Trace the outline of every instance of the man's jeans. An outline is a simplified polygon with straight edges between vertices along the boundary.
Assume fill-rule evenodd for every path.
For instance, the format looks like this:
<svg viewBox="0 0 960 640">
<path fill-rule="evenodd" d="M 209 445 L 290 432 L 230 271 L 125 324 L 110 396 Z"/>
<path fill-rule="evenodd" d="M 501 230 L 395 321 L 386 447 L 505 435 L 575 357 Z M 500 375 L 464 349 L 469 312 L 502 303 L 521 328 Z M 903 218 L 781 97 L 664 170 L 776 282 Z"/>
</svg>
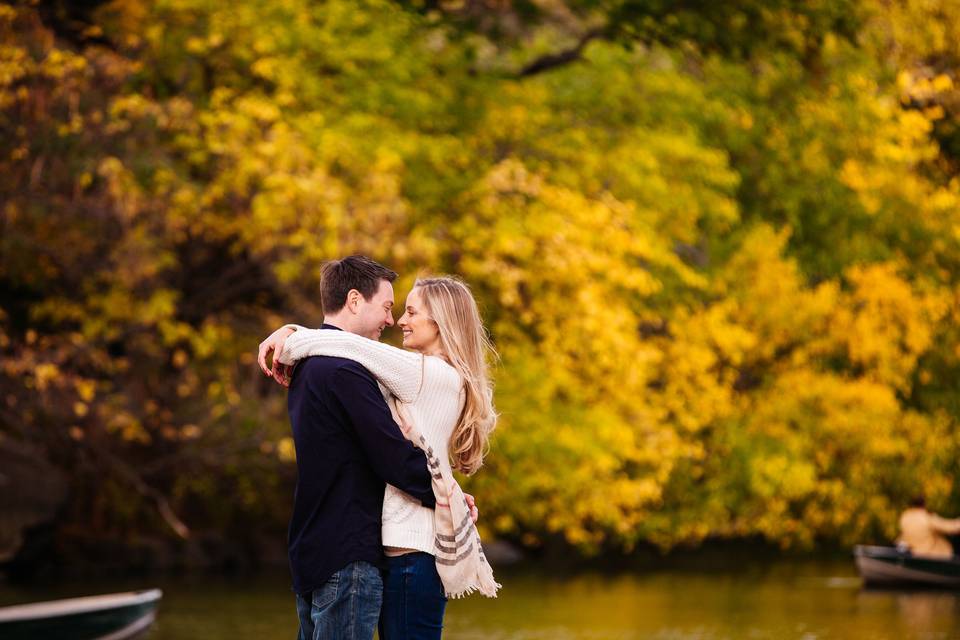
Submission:
<svg viewBox="0 0 960 640">
<path fill-rule="evenodd" d="M 379 569 L 364 561 L 355 561 L 333 574 L 324 585 L 309 594 L 297 594 L 296 600 L 300 626 L 298 640 L 372 640 L 379 617 L 383 594 L 383 582 Z"/>
</svg>

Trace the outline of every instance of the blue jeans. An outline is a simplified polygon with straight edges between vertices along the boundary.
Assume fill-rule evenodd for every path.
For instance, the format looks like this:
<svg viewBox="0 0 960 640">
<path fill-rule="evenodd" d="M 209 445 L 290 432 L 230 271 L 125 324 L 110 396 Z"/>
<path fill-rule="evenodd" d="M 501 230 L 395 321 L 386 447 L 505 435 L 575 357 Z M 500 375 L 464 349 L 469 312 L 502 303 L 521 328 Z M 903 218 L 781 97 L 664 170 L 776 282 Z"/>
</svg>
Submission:
<svg viewBox="0 0 960 640">
<path fill-rule="evenodd" d="M 388 557 L 384 581 L 383 605 L 380 618 L 379 629 L 380 640 L 432 640 L 441 638 L 444 612 L 447 601 L 441 581 L 437 572 L 434 556 L 420 551 L 395 557 Z"/>
<path fill-rule="evenodd" d="M 371 640 L 379 617 L 383 593 L 383 581 L 379 569 L 365 561 L 357 561 L 349 564 L 331 576 L 324 585 L 307 594 L 297 594 L 296 601 L 300 625 L 298 640 Z"/>
</svg>

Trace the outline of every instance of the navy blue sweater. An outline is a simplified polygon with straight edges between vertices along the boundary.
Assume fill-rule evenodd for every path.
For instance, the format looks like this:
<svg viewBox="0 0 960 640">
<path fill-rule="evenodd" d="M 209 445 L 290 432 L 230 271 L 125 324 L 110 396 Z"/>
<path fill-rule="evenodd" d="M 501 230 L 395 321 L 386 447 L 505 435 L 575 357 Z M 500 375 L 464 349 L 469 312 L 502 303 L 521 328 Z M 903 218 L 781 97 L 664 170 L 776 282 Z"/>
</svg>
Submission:
<svg viewBox="0 0 960 640">
<path fill-rule="evenodd" d="M 322 586 L 331 575 L 353 561 L 362 560 L 378 565 L 382 562 L 381 517 L 385 483 L 390 483 L 432 508 L 435 503 L 425 456 L 403 437 L 385 402 L 374 377 L 362 366 L 351 360 L 323 356 L 304 359 L 295 369 L 289 390 L 288 407 L 297 457 L 298 477 L 288 537 L 289 558 L 294 591 L 304 594 Z"/>
</svg>

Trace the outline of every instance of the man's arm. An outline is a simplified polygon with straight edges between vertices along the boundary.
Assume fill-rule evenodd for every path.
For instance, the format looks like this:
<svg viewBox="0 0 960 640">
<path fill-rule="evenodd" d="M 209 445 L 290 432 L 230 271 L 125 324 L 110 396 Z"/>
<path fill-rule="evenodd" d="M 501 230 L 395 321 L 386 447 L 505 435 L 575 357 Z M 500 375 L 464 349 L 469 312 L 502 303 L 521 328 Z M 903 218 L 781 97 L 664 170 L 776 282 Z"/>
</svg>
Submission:
<svg viewBox="0 0 960 640">
<path fill-rule="evenodd" d="M 947 519 L 933 513 L 930 520 L 931 524 L 936 531 L 944 535 L 955 535 L 960 534 L 960 519 Z"/>
<path fill-rule="evenodd" d="M 332 379 L 331 390 L 350 419 L 375 472 L 386 482 L 420 500 L 423 506 L 431 508 L 436 505 L 425 454 L 402 436 L 400 428 L 393 419 L 378 387 L 370 375 L 359 365 L 352 363 L 339 368 Z"/>
</svg>

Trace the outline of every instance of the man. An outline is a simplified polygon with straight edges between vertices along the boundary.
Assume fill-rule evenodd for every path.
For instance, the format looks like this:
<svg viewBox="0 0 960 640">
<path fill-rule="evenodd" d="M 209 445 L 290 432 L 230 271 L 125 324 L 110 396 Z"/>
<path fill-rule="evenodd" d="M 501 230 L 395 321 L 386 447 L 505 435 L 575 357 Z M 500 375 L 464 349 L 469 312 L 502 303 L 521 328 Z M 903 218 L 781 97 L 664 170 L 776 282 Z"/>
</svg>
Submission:
<svg viewBox="0 0 960 640">
<path fill-rule="evenodd" d="M 339 638 L 371 640 L 379 617 L 383 586 L 379 566 L 382 560 L 381 516 L 385 482 L 394 485 L 432 508 L 435 504 L 425 455 L 405 439 L 394 421 L 374 377 L 355 361 L 331 357 L 310 357 L 299 363 L 289 384 L 288 407 L 297 456 L 298 477 L 288 537 L 290 564 L 300 623 L 300 640 Z M 323 265 L 321 295 L 325 329 L 339 329 L 377 340 L 385 327 L 392 326 L 393 286 L 397 274 L 364 256 L 352 256 Z M 270 338 L 260 344 L 259 364 L 266 375 L 280 376 L 275 357 L 273 371 L 266 366 L 267 355 L 283 343 Z"/>
<path fill-rule="evenodd" d="M 946 536 L 960 534 L 960 519 L 947 519 L 927 510 L 924 497 L 918 496 L 912 500 L 909 508 L 901 515 L 900 522 L 901 534 L 897 541 L 899 545 L 906 545 L 913 554 L 936 557 L 949 558 L 953 556 L 953 548 Z"/>
</svg>

